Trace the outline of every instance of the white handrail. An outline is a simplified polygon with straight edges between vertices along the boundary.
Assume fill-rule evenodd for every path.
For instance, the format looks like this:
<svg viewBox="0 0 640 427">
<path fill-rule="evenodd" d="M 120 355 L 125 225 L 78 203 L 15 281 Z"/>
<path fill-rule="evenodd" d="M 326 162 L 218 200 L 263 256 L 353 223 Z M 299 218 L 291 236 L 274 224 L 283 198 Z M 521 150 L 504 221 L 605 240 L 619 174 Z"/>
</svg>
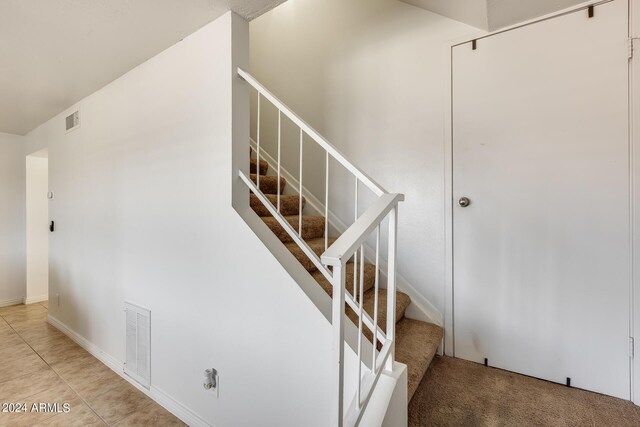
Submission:
<svg viewBox="0 0 640 427">
<path fill-rule="evenodd" d="M 326 265 L 333 266 L 346 262 L 367 239 L 370 234 L 399 202 L 404 200 L 404 195 L 400 194 L 384 194 L 350 227 L 331 245 L 329 249 L 322 254 L 321 259 L 322 263 Z"/>
<path fill-rule="evenodd" d="M 367 175 L 352 164 L 345 157 L 338 149 L 331 144 L 314 129 L 298 116 L 294 113 L 283 103 L 267 89 L 248 73 L 240 68 L 237 71 L 240 77 L 256 89 L 260 94 L 266 98 L 277 108 L 314 140 L 328 153 L 361 181 L 367 185 L 376 195 L 380 196 L 386 192 L 383 188 Z"/>
<path fill-rule="evenodd" d="M 296 232 L 277 210 L 275 206 L 270 202 L 258 188 L 255 183 L 240 170 L 239 176 L 267 209 L 272 216 L 277 220 L 279 224 L 303 251 L 316 267 L 331 284 L 334 277 L 322 263 L 320 259 L 306 243 Z M 364 324 L 370 331 L 374 332 L 379 342 L 383 343 L 388 337 L 381 327 L 376 324 L 368 313 L 364 312 L 362 317 Z M 359 307 L 355 299 L 355 295 L 345 295 L 345 302 L 354 312 L 358 313 Z"/>
</svg>

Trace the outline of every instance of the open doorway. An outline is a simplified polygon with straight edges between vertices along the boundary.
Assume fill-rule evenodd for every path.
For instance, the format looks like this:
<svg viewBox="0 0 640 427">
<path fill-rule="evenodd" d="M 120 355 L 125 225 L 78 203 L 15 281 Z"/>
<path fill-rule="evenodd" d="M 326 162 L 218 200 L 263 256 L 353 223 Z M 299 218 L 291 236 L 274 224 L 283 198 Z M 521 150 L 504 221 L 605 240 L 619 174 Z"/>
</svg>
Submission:
<svg viewBox="0 0 640 427">
<path fill-rule="evenodd" d="M 26 292 L 25 303 L 29 304 L 48 300 L 48 185 L 48 150 L 44 149 L 26 156 L 26 245 L 27 257 Z"/>
</svg>

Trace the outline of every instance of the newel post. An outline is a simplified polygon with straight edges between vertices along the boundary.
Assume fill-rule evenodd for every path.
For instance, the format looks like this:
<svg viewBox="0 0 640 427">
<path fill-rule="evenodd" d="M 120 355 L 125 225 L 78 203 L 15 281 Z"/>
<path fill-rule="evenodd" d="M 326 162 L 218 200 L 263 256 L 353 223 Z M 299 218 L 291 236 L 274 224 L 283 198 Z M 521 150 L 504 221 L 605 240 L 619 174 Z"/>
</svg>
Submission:
<svg viewBox="0 0 640 427">
<path fill-rule="evenodd" d="M 332 425 L 342 427 L 344 418 L 344 322 L 345 300 L 345 263 L 341 263 L 333 266 L 333 289 L 332 312 L 333 342 L 333 350 L 332 354 L 334 382 L 333 383 L 334 395 L 338 399 L 334 404 L 332 419 Z"/>
<path fill-rule="evenodd" d="M 395 330 L 396 306 L 395 302 L 396 296 L 396 262 L 397 240 L 397 214 L 398 204 L 396 204 L 389 214 L 388 250 L 387 297 L 387 318 L 386 333 L 387 339 L 392 340 L 392 344 L 389 357 L 386 363 L 386 369 L 392 372 L 395 359 Z"/>
</svg>

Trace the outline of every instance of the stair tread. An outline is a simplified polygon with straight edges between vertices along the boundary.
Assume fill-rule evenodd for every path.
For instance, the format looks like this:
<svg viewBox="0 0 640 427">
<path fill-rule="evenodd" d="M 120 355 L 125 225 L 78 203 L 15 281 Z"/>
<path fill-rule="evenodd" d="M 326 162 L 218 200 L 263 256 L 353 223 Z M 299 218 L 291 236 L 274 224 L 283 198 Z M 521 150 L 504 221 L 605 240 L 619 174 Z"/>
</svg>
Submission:
<svg viewBox="0 0 640 427">
<path fill-rule="evenodd" d="M 408 381 L 408 401 L 410 401 L 417 388 L 433 359 L 441 342 L 443 335 L 443 329 L 437 325 L 429 323 L 411 319 L 405 317 L 396 324 L 396 341 L 395 352 L 396 360 L 407 365 Z"/>
<path fill-rule="evenodd" d="M 325 226 L 325 218 L 321 216 L 311 215 L 302 215 L 302 239 L 307 240 L 324 236 Z M 293 241 L 292 237 L 287 232 L 280 224 L 275 217 L 270 216 L 268 217 L 262 217 L 262 219 L 276 236 L 284 243 L 291 242 Z M 288 216 L 284 216 L 285 220 L 297 231 L 299 227 L 299 215 L 289 215 Z"/>
<path fill-rule="evenodd" d="M 386 329 L 387 303 L 387 289 L 379 289 L 378 302 L 378 324 L 384 332 Z M 398 322 L 404 317 L 404 314 L 411 302 L 410 297 L 406 294 L 396 290 L 396 316 L 395 321 Z M 373 318 L 374 314 L 375 294 L 375 289 L 371 289 L 364 293 L 364 300 L 363 309 Z M 353 315 L 348 316 L 357 323 L 357 317 L 355 313 L 349 313 Z"/>
<path fill-rule="evenodd" d="M 260 160 L 260 175 L 266 175 L 268 169 L 268 165 L 267 161 L 263 160 Z M 250 159 L 250 173 L 255 174 L 257 169 L 257 159 Z"/>
<path fill-rule="evenodd" d="M 281 214 L 286 215 L 297 215 L 300 207 L 300 199 L 299 195 L 280 195 Z M 260 216 L 271 216 L 271 214 L 258 198 L 255 194 L 250 194 L 250 207 Z M 275 207 L 277 201 L 277 194 L 264 194 Z M 302 196 L 302 208 L 304 209 L 307 200 Z"/>
<path fill-rule="evenodd" d="M 364 278 L 363 285 L 365 292 L 366 292 L 374 286 L 375 282 L 375 265 L 365 263 L 364 268 Z M 314 278 L 328 295 L 332 296 L 332 286 L 320 271 L 317 270 L 311 273 Z M 346 282 L 348 286 L 353 284 L 354 270 L 354 263 L 348 263 L 346 270 Z M 359 267 L 357 277 L 359 278 Z"/>
<path fill-rule="evenodd" d="M 310 272 L 316 271 L 317 269 L 313 263 L 306 255 L 300 247 L 294 242 L 289 242 L 284 244 L 287 248 L 305 268 Z M 320 257 L 325 250 L 325 239 L 321 237 L 317 238 L 306 240 L 306 242 L 314 253 Z M 329 238 L 328 243 L 329 247 L 336 239 L 334 238 Z"/>
<path fill-rule="evenodd" d="M 277 194 L 277 183 L 278 181 L 277 176 L 263 175 L 265 176 L 260 175 L 260 189 L 263 193 L 268 194 Z M 286 185 L 286 180 L 284 177 L 280 177 L 280 193 L 282 194 Z M 257 174 L 250 174 L 251 179 L 255 184 L 257 181 Z"/>
</svg>

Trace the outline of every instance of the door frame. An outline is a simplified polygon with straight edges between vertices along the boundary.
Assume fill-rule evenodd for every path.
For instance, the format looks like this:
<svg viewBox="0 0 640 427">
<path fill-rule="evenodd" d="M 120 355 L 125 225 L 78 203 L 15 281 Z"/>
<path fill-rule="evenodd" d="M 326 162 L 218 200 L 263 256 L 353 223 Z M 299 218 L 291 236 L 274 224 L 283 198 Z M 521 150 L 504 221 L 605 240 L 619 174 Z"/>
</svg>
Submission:
<svg viewBox="0 0 640 427">
<path fill-rule="evenodd" d="M 634 271 L 640 271 L 640 245 L 640 168 L 635 168 L 634 163 L 640 164 L 640 131 L 633 133 L 634 126 L 640 128 L 640 0 L 592 0 L 558 11 L 492 32 L 481 31 L 459 39 L 452 40 L 444 46 L 445 80 L 444 149 L 444 198 L 445 232 L 444 282 L 445 306 L 443 315 L 445 332 L 443 350 L 444 354 L 451 357 L 455 356 L 454 291 L 454 234 L 453 215 L 454 211 L 453 188 L 453 48 L 460 45 L 568 14 L 585 10 L 590 6 L 595 6 L 613 1 L 627 1 L 629 10 L 629 38 L 632 34 L 638 38 L 636 44 L 637 52 L 629 62 L 629 135 L 630 207 L 631 253 L 629 293 L 630 308 L 629 331 L 630 338 L 634 336 L 634 330 L 640 331 L 640 316 L 634 316 L 635 312 L 640 313 L 640 274 L 636 275 Z M 640 387 L 640 356 L 629 360 L 630 382 L 630 400 L 640 406 L 640 392 L 637 397 L 633 390 Z M 634 63 L 638 74 L 638 86 L 634 97 L 633 73 Z M 634 112 L 634 103 L 638 104 L 637 113 Z"/>
</svg>

